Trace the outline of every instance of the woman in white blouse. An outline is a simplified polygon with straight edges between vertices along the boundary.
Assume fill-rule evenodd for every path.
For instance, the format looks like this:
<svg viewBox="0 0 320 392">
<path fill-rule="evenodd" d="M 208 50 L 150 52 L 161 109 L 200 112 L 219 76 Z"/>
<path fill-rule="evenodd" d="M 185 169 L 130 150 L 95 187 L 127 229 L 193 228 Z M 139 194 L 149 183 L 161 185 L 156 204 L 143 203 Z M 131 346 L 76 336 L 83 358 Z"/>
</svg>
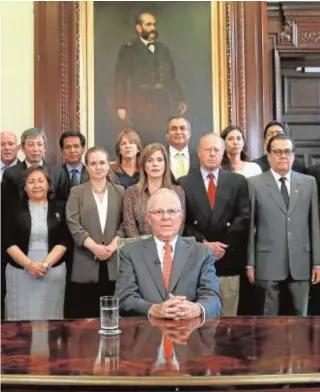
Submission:
<svg viewBox="0 0 320 392">
<path fill-rule="evenodd" d="M 108 176 L 109 165 L 108 160 L 108 155 L 105 149 L 98 147 L 91 147 L 85 155 L 85 164 L 90 180 L 71 189 L 66 209 L 67 223 L 74 240 L 75 244 L 71 277 L 70 292 L 70 310 L 72 314 L 68 317 L 77 318 L 86 318 L 99 317 L 99 297 L 105 295 L 113 295 L 117 276 L 117 258 L 116 254 L 118 238 L 124 235 L 122 223 L 122 211 L 124 188 L 109 181 Z"/>
<path fill-rule="evenodd" d="M 257 175 L 262 173 L 260 166 L 257 164 L 252 162 L 248 162 L 247 150 L 247 146 L 245 136 L 243 130 L 238 126 L 230 125 L 221 132 L 220 136 L 224 139 L 225 143 L 225 153 L 222 164 L 222 168 L 241 174 L 247 178 L 251 176 Z"/>
</svg>

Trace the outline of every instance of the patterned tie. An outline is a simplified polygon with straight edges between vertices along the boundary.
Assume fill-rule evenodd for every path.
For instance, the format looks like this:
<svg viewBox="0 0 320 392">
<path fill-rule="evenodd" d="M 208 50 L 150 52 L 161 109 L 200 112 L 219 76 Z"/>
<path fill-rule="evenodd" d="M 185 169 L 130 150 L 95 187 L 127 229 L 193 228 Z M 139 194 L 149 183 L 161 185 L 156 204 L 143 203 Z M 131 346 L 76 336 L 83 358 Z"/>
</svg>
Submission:
<svg viewBox="0 0 320 392">
<path fill-rule="evenodd" d="M 284 201 L 287 208 L 288 210 L 290 198 L 289 195 L 288 190 L 285 183 L 286 182 L 286 178 L 285 177 L 281 177 L 279 180 L 281 183 L 280 191 L 282 195 Z"/>
<path fill-rule="evenodd" d="M 73 187 L 79 185 L 78 176 L 77 177 L 78 170 L 76 169 L 72 169 L 71 172 L 71 187 Z"/>
<path fill-rule="evenodd" d="M 186 175 L 187 173 L 184 157 L 184 154 L 180 153 L 178 153 L 175 155 L 176 163 L 176 169 L 177 179 Z"/>
<path fill-rule="evenodd" d="M 212 209 L 214 207 L 216 194 L 216 186 L 214 180 L 214 175 L 213 173 L 209 173 L 208 176 L 209 180 L 208 189 L 208 195 L 209 203 Z"/>
<path fill-rule="evenodd" d="M 171 245 L 167 243 L 167 244 L 164 245 L 164 251 L 163 270 L 163 278 L 165 287 L 167 291 L 168 291 L 171 274 L 173 261 L 172 255 L 173 249 Z"/>
</svg>

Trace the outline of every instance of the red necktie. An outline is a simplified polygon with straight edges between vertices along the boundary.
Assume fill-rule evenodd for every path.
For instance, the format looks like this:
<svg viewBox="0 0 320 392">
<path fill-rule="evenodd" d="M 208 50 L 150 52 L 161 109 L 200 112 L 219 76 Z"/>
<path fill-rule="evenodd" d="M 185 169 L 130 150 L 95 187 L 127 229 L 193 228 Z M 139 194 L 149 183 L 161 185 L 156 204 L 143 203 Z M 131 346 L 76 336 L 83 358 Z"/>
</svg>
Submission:
<svg viewBox="0 0 320 392">
<path fill-rule="evenodd" d="M 164 245 L 164 250 L 163 269 L 163 278 L 165 287 L 167 291 L 168 291 L 171 274 L 172 268 L 173 259 L 172 256 L 172 252 L 173 250 L 171 245 L 167 243 L 167 244 Z"/>
<path fill-rule="evenodd" d="M 172 365 L 173 353 L 173 344 L 171 340 L 168 336 L 164 334 L 163 344 L 164 354 L 165 364 L 168 369 L 171 369 Z"/>
<path fill-rule="evenodd" d="M 209 203 L 212 209 L 214 207 L 216 194 L 216 186 L 214 180 L 214 175 L 215 174 L 212 173 L 208 174 L 209 181 L 208 188 L 208 195 Z"/>
</svg>

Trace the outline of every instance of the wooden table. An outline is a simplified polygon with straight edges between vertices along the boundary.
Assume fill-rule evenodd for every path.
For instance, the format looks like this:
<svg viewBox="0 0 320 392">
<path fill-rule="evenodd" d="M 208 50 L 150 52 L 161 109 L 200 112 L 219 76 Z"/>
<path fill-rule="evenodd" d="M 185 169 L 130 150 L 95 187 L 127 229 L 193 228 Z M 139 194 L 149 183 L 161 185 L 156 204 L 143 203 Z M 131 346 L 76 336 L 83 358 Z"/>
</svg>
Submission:
<svg viewBox="0 0 320 392">
<path fill-rule="evenodd" d="M 112 339 L 99 336 L 99 321 L 95 319 L 79 320 L 21 322 L 2 322 L 2 377 L 1 382 L 3 390 L 41 390 L 52 391 L 72 389 L 77 391 L 108 390 L 164 390 L 187 389 L 195 391 L 234 387 L 243 389 L 276 388 L 286 385 L 307 388 L 320 387 L 320 318 L 314 317 L 303 318 L 293 317 L 263 318 L 238 317 L 209 320 L 202 324 L 200 320 L 179 321 L 150 320 L 142 318 L 120 319 L 121 335 Z M 174 356 L 171 362 L 165 363 L 162 344 L 164 334 L 170 337 L 174 347 Z"/>
</svg>

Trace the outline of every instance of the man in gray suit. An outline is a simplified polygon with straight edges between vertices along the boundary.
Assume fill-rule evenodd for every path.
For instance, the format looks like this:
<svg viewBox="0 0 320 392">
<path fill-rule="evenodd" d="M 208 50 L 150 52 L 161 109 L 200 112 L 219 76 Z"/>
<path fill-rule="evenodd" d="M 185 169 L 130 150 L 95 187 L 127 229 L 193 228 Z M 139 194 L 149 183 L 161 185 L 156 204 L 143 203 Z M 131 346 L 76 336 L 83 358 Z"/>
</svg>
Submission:
<svg viewBox="0 0 320 392">
<path fill-rule="evenodd" d="M 267 147 L 267 154 L 271 169 L 259 175 L 248 179 L 252 211 L 248 252 L 248 261 L 247 274 L 251 283 L 256 282 L 257 286 L 261 288 L 263 293 L 263 314 L 267 316 L 274 316 L 278 314 L 279 300 L 279 294 L 284 285 L 287 285 L 292 298 L 295 315 L 306 316 L 307 312 L 309 285 L 310 277 L 313 284 L 320 283 L 320 236 L 319 231 L 317 189 L 314 178 L 291 170 L 294 159 L 294 144 L 291 138 L 285 135 L 277 135 L 269 140 Z"/>
<path fill-rule="evenodd" d="M 214 264 L 215 260 L 212 251 L 208 248 L 192 239 L 181 238 L 177 234 L 183 218 L 183 213 L 179 198 L 174 191 L 163 188 L 153 194 L 148 202 L 146 215 L 152 229 L 153 237 L 126 245 L 119 251 L 119 271 L 115 295 L 119 297 L 120 313 L 126 316 L 144 316 L 149 315 L 160 318 L 181 319 L 190 319 L 201 316 L 208 318 L 220 315 L 221 303 L 219 295 L 219 284 L 216 276 Z"/>
</svg>

